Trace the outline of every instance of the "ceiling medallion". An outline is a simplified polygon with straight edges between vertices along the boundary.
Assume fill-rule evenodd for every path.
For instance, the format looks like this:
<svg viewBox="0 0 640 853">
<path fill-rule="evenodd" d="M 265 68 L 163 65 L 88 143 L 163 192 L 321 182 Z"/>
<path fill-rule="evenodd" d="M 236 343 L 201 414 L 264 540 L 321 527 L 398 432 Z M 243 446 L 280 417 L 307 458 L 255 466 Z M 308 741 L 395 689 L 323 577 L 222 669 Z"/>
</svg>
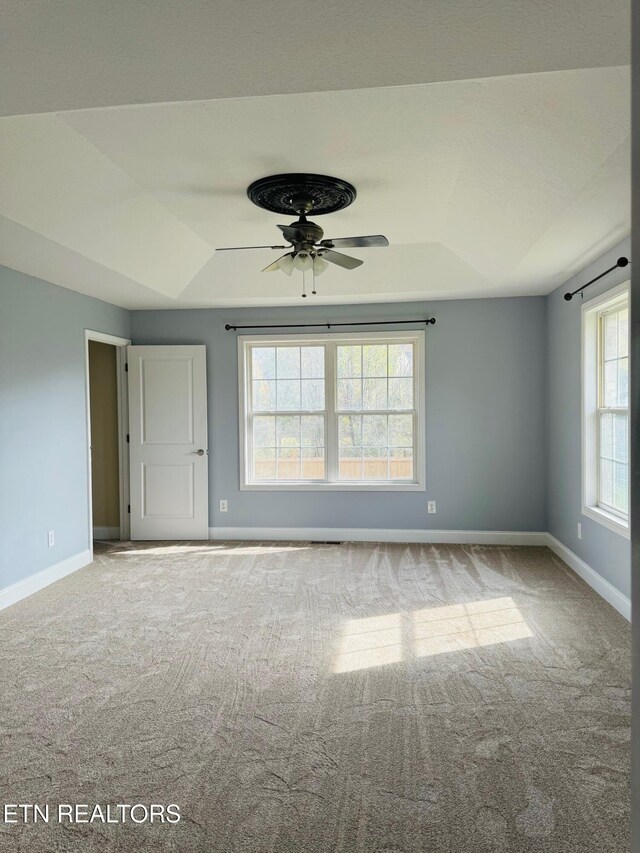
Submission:
<svg viewBox="0 0 640 853">
<path fill-rule="evenodd" d="M 356 197 L 356 188 L 347 181 L 328 176 L 304 173 L 291 173 L 270 176 L 256 180 L 247 188 L 247 195 L 254 204 L 269 211 L 285 215 L 293 213 L 307 213 L 312 210 L 314 216 L 327 214 L 343 209 L 352 203 Z"/>
</svg>

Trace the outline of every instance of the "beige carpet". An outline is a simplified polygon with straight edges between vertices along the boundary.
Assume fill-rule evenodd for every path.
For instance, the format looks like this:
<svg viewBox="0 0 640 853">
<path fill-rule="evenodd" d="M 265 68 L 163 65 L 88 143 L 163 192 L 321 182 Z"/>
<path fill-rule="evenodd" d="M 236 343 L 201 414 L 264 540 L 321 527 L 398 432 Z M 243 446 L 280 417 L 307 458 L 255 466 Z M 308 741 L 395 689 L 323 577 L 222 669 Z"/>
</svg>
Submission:
<svg viewBox="0 0 640 853">
<path fill-rule="evenodd" d="M 0 824 L 0 851 L 31 853 L 114 851 L 192 851 L 211 853 L 491 853 L 498 851 L 566 853 L 626 853 L 629 849 L 629 744 L 630 632 L 628 624 L 545 548 L 278 543 L 259 545 L 248 543 L 120 543 L 99 548 L 94 564 L 0 613 L 0 792 L 3 803 L 179 804 L 180 824 Z"/>
</svg>

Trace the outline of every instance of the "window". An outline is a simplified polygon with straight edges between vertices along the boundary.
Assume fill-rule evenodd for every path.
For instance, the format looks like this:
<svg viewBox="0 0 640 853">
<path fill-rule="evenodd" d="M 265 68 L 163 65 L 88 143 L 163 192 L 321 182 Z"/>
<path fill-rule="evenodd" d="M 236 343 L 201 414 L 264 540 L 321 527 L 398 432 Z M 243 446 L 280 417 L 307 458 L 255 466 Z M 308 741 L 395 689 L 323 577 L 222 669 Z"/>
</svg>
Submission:
<svg viewBox="0 0 640 853">
<path fill-rule="evenodd" d="M 629 502 L 629 349 L 629 305 L 628 286 L 624 285 L 585 305 L 583 309 L 584 364 L 583 391 L 583 512 L 615 530 L 628 534 Z"/>
<path fill-rule="evenodd" d="M 424 332 L 334 336 L 326 334 L 318 338 L 280 337 L 238 338 L 240 347 L 242 479 L 243 488 L 423 489 L 424 448 L 422 415 L 424 394 L 422 365 Z"/>
<path fill-rule="evenodd" d="M 599 472 L 598 505 L 627 519 L 629 510 L 629 486 L 628 467 L 629 432 L 628 389 L 629 385 L 628 348 L 629 310 L 626 303 L 601 313 L 599 319 L 599 368 L 598 372 L 599 386 L 598 392 Z"/>
<path fill-rule="evenodd" d="M 251 358 L 250 419 L 249 435 L 252 451 L 252 478 L 256 481 L 324 480 L 326 475 L 325 440 L 326 426 L 324 349 L 317 346 L 251 346 L 250 351 Z"/>
</svg>

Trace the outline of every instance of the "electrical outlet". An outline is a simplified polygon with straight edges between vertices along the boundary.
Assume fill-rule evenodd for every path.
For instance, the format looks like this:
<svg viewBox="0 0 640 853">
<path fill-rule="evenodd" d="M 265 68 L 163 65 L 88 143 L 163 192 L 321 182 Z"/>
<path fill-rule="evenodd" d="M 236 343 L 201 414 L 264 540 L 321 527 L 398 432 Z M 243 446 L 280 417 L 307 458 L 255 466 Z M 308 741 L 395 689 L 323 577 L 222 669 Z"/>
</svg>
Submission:
<svg viewBox="0 0 640 853">
<path fill-rule="evenodd" d="M 227 500 L 220 500 L 219 503 L 219 511 L 222 512 L 227 512 L 228 508 L 227 504 Z"/>
<path fill-rule="evenodd" d="M 427 504 L 427 512 L 430 514 L 435 514 L 437 510 L 436 509 L 436 501 L 428 501 Z"/>
<path fill-rule="evenodd" d="M 48 547 L 53 547 L 55 544 L 55 531 L 53 530 L 49 530 L 48 533 Z"/>
<path fill-rule="evenodd" d="M 578 522 L 577 525 L 577 533 L 578 539 L 582 539 L 582 526 L 580 522 Z"/>
</svg>

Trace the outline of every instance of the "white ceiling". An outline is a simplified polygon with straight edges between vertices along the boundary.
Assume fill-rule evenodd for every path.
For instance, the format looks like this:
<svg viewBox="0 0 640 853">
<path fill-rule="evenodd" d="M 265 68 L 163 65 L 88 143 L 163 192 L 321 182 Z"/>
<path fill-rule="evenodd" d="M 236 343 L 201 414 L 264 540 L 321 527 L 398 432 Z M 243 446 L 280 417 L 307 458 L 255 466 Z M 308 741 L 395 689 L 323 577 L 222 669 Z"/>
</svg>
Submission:
<svg viewBox="0 0 640 853">
<path fill-rule="evenodd" d="M 365 88 L 626 64 L 630 62 L 630 0 L 401 0 L 323 0 L 321 4 L 293 3 L 289 0 L 174 0 L 89 2 L 82 0 L 1 0 L 0 52 L 3 58 L 0 92 L 0 114 L 9 115 L 118 105 Z"/>
<path fill-rule="evenodd" d="M 299 283 L 279 273 L 259 273 L 279 252 L 214 253 L 215 246 L 282 243 L 276 224 L 291 220 L 256 208 L 245 196 L 249 182 L 276 172 L 307 171 L 336 175 L 355 184 L 359 195 L 352 207 L 318 220 L 328 237 L 385 233 L 392 244 L 388 249 L 348 250 L 366 262 L 354 272 L 331 266 L 319 281 L 317 301 L 335 303 L 547 293 L 630 231 L 628 3 L 617 0 L 432 0 L 409 0 L 395 7 L 391 24 L 388 2 L 326 0 L 314 18 L 292 15 L 290 2 L 176 2 L 134 3 L 87 4 L 84 0 L 4 0 L 0 136 L 0 263 L 128 308 L 299 304 Z"/>
</svg>

